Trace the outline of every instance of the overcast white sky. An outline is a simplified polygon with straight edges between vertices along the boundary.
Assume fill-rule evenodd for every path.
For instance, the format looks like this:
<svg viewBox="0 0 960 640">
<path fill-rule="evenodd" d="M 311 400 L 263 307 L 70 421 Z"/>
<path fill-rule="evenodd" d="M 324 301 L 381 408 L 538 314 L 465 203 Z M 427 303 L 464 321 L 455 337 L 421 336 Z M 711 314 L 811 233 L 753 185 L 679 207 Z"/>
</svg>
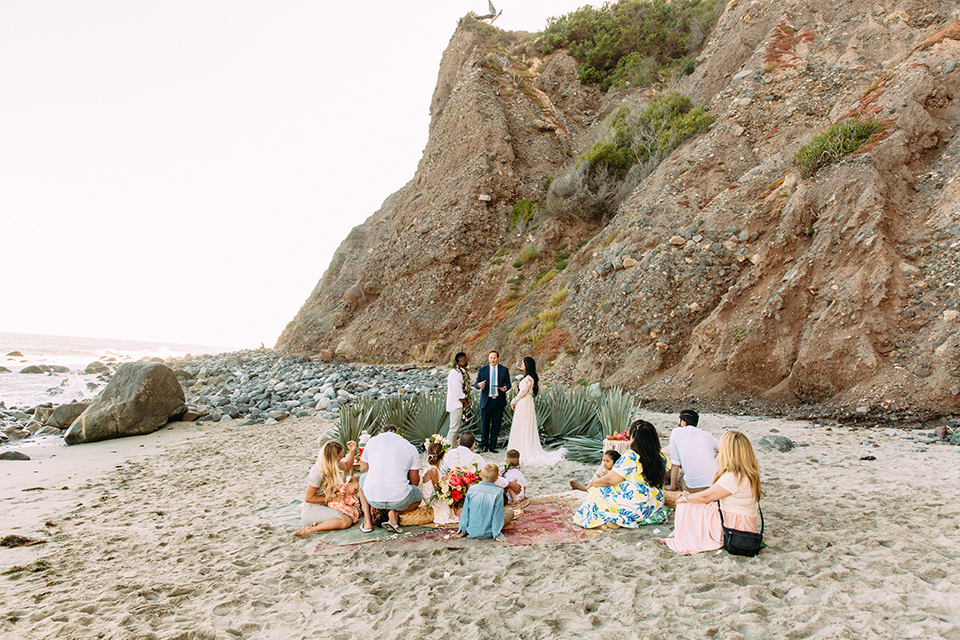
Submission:
<svg viewBox="0 0 960 640">
<path fill-rule="evenodd" d="M 271 346 L 314 288 L 342 239 L 412 177 L 427 140 L 430 102 L 441 56 L 461 15 L 486 12 L 486 0 L 375 1 L 343 3 L 325 0 L 268 2 L 173 0 L 64 1 L 4 0 L 0 9 L 0 331 L 245 347 Z M 540 31 L 549 19 L 588 4 L 580 0 L 498 0 L 503 29 Z"/>
</svg>

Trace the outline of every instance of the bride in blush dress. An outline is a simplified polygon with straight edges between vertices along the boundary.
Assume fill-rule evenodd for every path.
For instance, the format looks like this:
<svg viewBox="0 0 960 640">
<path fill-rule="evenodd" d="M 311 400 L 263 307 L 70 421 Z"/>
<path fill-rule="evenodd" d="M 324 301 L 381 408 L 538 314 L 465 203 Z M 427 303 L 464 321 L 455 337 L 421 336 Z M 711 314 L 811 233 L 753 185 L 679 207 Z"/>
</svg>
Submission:
<svg viewBox="0 0 960 640">
<path fill-rule="evenodd" d="M 541 446 L 538 432 L 534 398 L 539 392 L 538 376 L 534 359 L 530 357 L 524 357 L 519 369 L 526 374 L 520 381 L 518 395 L 510 402 L 514 412 L 507 448 L 517 450 L 520 454 L 520 465 L 545 466 L 552 465 L 563 459 L 566 450 L 546 451 Z"/>
</svg>

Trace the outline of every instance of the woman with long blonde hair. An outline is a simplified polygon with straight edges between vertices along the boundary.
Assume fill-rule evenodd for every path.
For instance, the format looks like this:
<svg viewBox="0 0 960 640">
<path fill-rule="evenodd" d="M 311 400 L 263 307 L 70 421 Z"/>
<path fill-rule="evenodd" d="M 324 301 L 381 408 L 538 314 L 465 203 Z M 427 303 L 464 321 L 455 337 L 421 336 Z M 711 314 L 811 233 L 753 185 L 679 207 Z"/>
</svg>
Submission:
<svg viewBox="0 0 960 640">
<path fill-rule="evenodd" d="M 345 483 L 345 472 L 353 468 L 355 460 L 356 443 L 352 441 L 347 443 L 347 455 L 343 456 L 344 450 L 343 445 L 336 441 L 327 441 L 322 447 L 316 462 L 310 470 L 304 500 L 301 506 L 301 527 L 294 534 L 301 537 L 312 532 L 347 528 L 356 522 L 328 504 L 333 501 L 342 501 L 345 497 L 340 489 Z"/>
<path fill-rule="evenodd" d="M 717 469 L 713 485 L 704 491 L 691 494 L 683 491 L 677 498 L 675 528 L 668 538 L 657 540 L 680 554 L 689 555 L 722 548 L 723 540 L 720 512 L 723 511 L 723 526 L 743 531 L 758 532 L 760 522 L 758 509 L 761 490 L 759 466 L 750 441 L 743 433 L 736 431 L 726 431 L 721 438 L 717 457 Z"/>
</svg>

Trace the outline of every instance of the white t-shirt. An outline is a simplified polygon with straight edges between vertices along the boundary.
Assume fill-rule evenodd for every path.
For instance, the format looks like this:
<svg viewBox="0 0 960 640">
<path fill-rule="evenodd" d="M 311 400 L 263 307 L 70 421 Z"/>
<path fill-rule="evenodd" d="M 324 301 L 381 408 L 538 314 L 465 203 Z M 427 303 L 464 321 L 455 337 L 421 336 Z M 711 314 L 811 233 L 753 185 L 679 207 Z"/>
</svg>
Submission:
<svg viewBox="0 0 960 640">
<path fill-rule="evenodd" d="M 318 464 L 315 462 L 311 468 L 308 477 L 308 485 L 315 488 L 319 490 L 322 484 L 322 479 L 320 470 Z"/>
<path fill-rule="evenodd" d="M 720 499 L 720 509 L 724 512 L 733 513 L 750 517 L 758 517 L 758 503 L 754 496 L 750 481 L 745 477 L 738 482 L 736 476 L 731 472 L 727 472 L 718 479 L 716 484 L 731 492 L 730 496 Z"/>
<path fill-rule="evenodd" d="M 360 459 L 369 465 L 363 487 L 367 499 L 379 502 L 395 502 L 404 499 L 410 491 L 408 471 L 419 470 L 419 454 L 414 446 L 396 432 L 386 432 L 370 438 Z"/>
<path fill-rule="evenodd" d="M 475 464 L 478 471 L 484 466 L 485 460 L 480 456 L 467 447 L 459 446 L 457 448 L 449 450 L 445 455 L 440 464 L 440 469 L 441 473 L 445 473 L 455 467 L 460 467 L 465 468 Z"/>
<path fill-rule="evenodd" d="M 703 488 L 711 486 L 717 469 L 716 464 L 716 454 L 719 449 L 719 441 L 711 434 L 697 427 L 688 425 L 674 429 L 671 434 L 668 451 L 671 464 L 682 466 L 686 485 L 691 488 Z"/>
<path fill-rule="evenodd" d="M 453 368 L 448 372 L 448 381 L 446 409 L 449 412 L 462 408 L 463 406 L 460 400 L 466 397 L 463 391 L 463 377 L 457 369 Z"/>
<path fill-rule="evenodd" d="M 512 468 L 504 473 L 501 479 L 508 484 L 511 482 L 516 482 L 521 488 L 521 490 L 518 494 L 518 499 L 521 499 L 525 497 L 525 491 L 527 484 L 525 478 L 519 468 Z"/>
</svg>

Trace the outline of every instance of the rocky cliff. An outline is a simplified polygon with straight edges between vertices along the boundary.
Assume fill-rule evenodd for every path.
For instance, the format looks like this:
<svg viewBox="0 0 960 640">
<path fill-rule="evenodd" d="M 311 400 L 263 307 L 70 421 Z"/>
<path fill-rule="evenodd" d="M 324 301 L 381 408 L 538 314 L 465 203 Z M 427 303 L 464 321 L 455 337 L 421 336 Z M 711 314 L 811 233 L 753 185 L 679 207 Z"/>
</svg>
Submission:
<svg viewBox="0 0 960 640">
<path fill-rule="evenodd" d="M 881 5 L 858 2 L 731 0 L 708 38 L 693 73 L 675 86 L 717 117 L 711 129 L 679 147 L 624 200 L 610 220 L 547 215 L 519 221 L 512 206 L 523 199 L 545 200 L 545 180 L 573 162 L 591 143 L 604 118 L 624 101 L 649 99 L 652 90 L 611 89 L 606 95 L 577 81 L 576 62 L 562 52 L 540 60 L 519 34 L 504 34 L 468 19 L 461 22 L 443 58 L 433 101 L 429 141 L 415 177 L 346 238 L 311 296 L 278 341 L 278 348 L 354 360 L 443 362 L 463 348 L 476 363 L 493 347 L 508 361 L 527 353 L 549 363 L 556 377 L 625 386 L 656 402 L 735 400 L 864 418 L 952 413 L 960 404 L 958 349 L 960 198 L 958 183 L 960 107 L 954 100 L 960 81 L 960 15 L 954 3 L 908 0 Z M 806 178 L 793 160 L 798 149 L 829 126 L 851 116 L 878 120 L 884 129 L 868 146 Z"/>
</svg>

